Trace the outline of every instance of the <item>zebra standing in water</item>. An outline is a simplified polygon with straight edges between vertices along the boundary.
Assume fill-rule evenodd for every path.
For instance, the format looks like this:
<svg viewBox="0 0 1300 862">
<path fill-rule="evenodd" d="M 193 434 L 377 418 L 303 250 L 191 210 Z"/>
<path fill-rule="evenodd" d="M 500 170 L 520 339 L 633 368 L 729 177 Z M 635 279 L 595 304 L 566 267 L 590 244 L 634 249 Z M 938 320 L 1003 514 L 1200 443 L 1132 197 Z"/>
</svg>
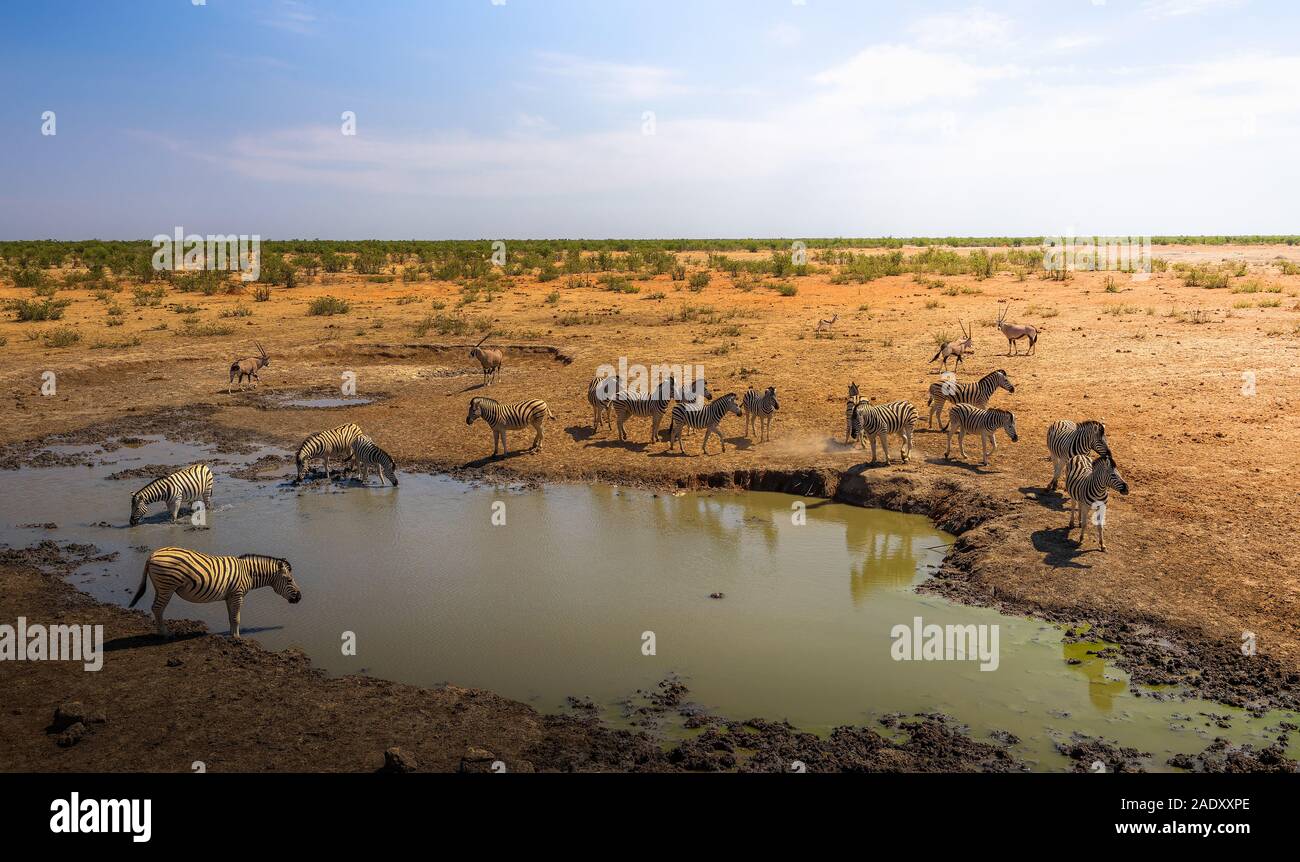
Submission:
<svg viewBox="0 0 1300 862">
<path fill-rule="evenodd" d="M 918 417 L 915 407 L 909 401 L 901 400 L 877 406 L 872 405 L 867 401 L 861 401 L 856 407 L 854 419 L 854 432 L 860 446 L 865 449 L 866 439 L 870 438 L 872 454 L 871 461 L 875 464 L 877 437 L 882 447 L 886 465 L 890 461 L 888 447 L 888 435 L 892 433 L 900 435 L 901 459 L 903 463 L 909 462 L 913 433 Z"/>
<path fill-rule="evenodd" d="M 593 433 L 598 433 L 603 418 L 607 428 L 613 430 L 613 424 L 611 416 L 614 402 L 621 392 L 621 381 L 617 375 L 593 378 L 588 387 L 587 394 L 587 399 L 593 410 Z"/>
<path fill-rule="evenodd" d="M 268 586 L 290 603 L 295 604 L 301 600 L 302 594 L 292 575 L 291 565 L 284 559 L 248 553 L 240 556 L 213 556 L 180 548 L 168 547 L 152 552 L 146 562 L 138 590 L 128 607 L 134 607 L 144 595 L 147 583 L 152 582 L 156 594 L 152 607 L 159 636 L 166 638 L 170 636 L 162 615 L 173 594 L 195 603 L 226 601 L 232 637 L 240 638 L 240 611 L 244 597 L 252 589 Z"/>
<path fill-rule="evenodd" d="M 933 420 L 937 415 L 941 423 L 940 430 L 946 431 L 948 427 L 942 424 L 942 411 L 945 401 L 956 404 L 969 404 L 979 407 L 985 407 L 998 387 L 1014 394 L 1016 388 L 1011 384 L 1005 370 L 998 369 L 984 376 L 974 383 L 957 383 L 951 379 L 944 382 L 931 384 L 928 391 L 929 414 L 927 418 L 927 428 L 932 427 Z"/>
<path fill-rule="evenodd" d="M 1091 517 L 1096 526 L 1100 550 L 1105 551 L 1103 529 L 1106 517 L 1106 505 L 1109 489 L 1113 488 L 1123 495 L 1129 494 L 1129 487 L 1120 475 L 1112 455 L 1108 453 L 1093 460 L 1086 455 L 1077 455 L 1070 459 L 1065 485 L 1072 502 L 1070 510 L 1070 524 L 1067 528 L 1067 540 L 1077 513 L 1080 530 L 1079 543 L 1082 547 L 1086 532 L 1085 510 L 1093 513 Z"/>
<path fill-rule="evenodd" d="M 479 396 L 471 399 L 466 420 L 466 425 L 471 425 L 480 416 L 493 431 L 494 457 L 498 454 L 498 444 L 504 454 L 509 454 L 505 431 L 518 430 L 532 425 L 536 433 L 530 450 L 540 450 L 543 437 L 543 423 L 546 418 L 556 418 L 545 401 L 538 399 L 503 405 L 490 398 Z"/>
<path fill-rule="evenodd" d="M 774 413 L 780 409 L 776 394 L 775 387 L 768 387 L 762 395 L 752 388 L 747 391 L 743 399 L 742 405 L 745 412 L 746 423 L 745 436 L 749 437 L 752 428 L 760 430 L 760 441 L 770 440 L 770 426 Z"/>
<path fill-rule="evenodd" d="M 1058 480 L 1067 467 L 1072 458 L 1093 451 L 1100 455 L 1110 455 L 1111 451 L 1105 436 L 1105 427 L 1100 421 L 1088 420 L 1078 423 L 1067 420 L 1054 422 L 1049 428 L 1047 434 L 1047 444 L 1054 466 L 1054 473 L 1047 490 L 1053 491 L 1057 488 Z"/>
<path fill-rule="evenodd" d="M 145 515 L 149 505 L 164 499 L 167 503 L 173 523 L 177 521 L 181 504 L 190 504 L 193 513 L 193 502 L 201 500 L 205 509 L 210 509 L 214 476 L 206 464 L 194 464 L 152 481 L 131 495 L 131 505 L 130 526 L 136 526 Z"/>
<path fill-rule="evenodd" d="M 856 408 L 860 400 L 859 388 L 855 382 L 849 385 L 845 411 L 846 421 L 846 436 L 845 443 L 851 445 L 855 436 L 854 424 L 856 412 Z"/>
<path fill-rule="evenodd" d="M 1019 441 L 1012 412 L 997 409 L 977 407 L 969 404 L 954 404 L 949 410 L 949 424 L 947 428 L 947 448 L 944 458 L 950 459 L 952 436 L 955 430 L 958 434 L 960 455 L 963 459 L 967 458 L 964 448 L 964 438 L 968 430 L 979 433 L 981 440 L 983 457 L 982 465 L 987 467 L 989 455 L 996 450 L 996 439 L 995 432 L 1003 428 L 1013 443 Z"/>
<path fill-rule="evenodd" d="M 668 446 L 670 451 L 675 441 L 683 455 L 685 452 L 681 437 L 685 427 L 705 430 L 702 449 L 707 455 L 707 445 L 710 434 L 716 433 L 725 452 L 725 440 L 718 426 L 728 412 L 740 417 L 743 414 L 735 393 L 729 393 L 698 409 L 690 409 L 683 402 L 675 404 L 672 411 Z"/>
<path fill-rule="evenodd" d="M 385 478 L 394 486 L 398 485 L 395 462 L 390 455 L 376 444 L 369 436 L 362 434 L 353 441 L 352 448 L 354 464 L 358 466 L 360 471 L 360 480 L 364 485 L 367 481 L 372 468 L 379 474 L 381 486 Z"/>
<path fill-rule="evenodd" d="M 310 461 L 316 458 L 323 458 L 327 481 L 330 477 L 329 465 L 332 457 L 339 463 L 342 470 L 352 458 L 352 442 L 362 435 L 361 429 L 354 423 L 348 423 L 328 430 L 315 433 L 310 436 L 301 444 L 296 453 L 297 481 L 302 482 Z"/>
<path fill-rule="evenodd" d="M 620 440 L 628 440 L 624 425 L 627 419 L 633 416 L 651 418 L 651 443 L 655 442 L 658 438 L 660 424 L 677 389 L 675 381 L 671 376 L 660 384 L 656 395 L 649 397 L 635 397 L 623 392 L 616 397 L 613 404 Z"/>
</svg>

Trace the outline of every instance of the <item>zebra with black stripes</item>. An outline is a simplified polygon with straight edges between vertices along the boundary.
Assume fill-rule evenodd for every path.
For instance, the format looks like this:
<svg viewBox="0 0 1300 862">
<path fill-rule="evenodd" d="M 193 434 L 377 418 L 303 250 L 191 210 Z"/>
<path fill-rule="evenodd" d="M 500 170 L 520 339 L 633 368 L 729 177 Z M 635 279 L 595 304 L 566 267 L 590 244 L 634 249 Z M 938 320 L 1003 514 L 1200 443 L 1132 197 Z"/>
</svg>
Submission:
<svg viewBox="0 0 1300 862">
<path fill-rule="evenodd" d="M 775 387 L 768 387 L 764 393 L 760 394 L 757 390 L 750 388 L 743 397 L 742 406 L 745 413 L 746 423 L 745 436 L 749 437 L 752 429 L 760 430 L 760 442 L 770 439 L 770 427 L 774 413 L 780 410 Z"/>
<path fill-rule="evenodd" d="M 1065 483 L 1066 490 L 1071 500 L 1070 513 L 1070 523 L 1067 529 L 1067 540 L 1077 514 L 1080 531 L 1079 545 L 1082 546 L 1086 534 L 1085 509 L 1096 527 L 1100 550 L 1105 551 L 1103 530 L 1106 518 L 1109 489 L 1113 488 L 1123 495 L 1129 494 L 1129 487 L 1119 472 L 1112 454 L 1099 455 L 1095 460 L 1086 455 L 1077 455 L 1070 458 Z"/>
<path fill-rule="evenodd" d="M 661 383 L 655 395 L 646 397 L 633 396 L 626 392 L 620 393 L 615 399 L 613 405 L 620 440 L 627 440 L 628 436 L 625 429 L 626 420 L 631 417 L 647 417 L 651 419 L 651 444 L 658 439 L 659 428 L 670 402 L 677 393 L 677 387 L 674 379 L 670 377 Z"/>
<path fill-rule="evenodd" d="M 593 410 L 593 433 L 598 432 L 603 420 L 609 429 L 613 430 L 613 422 L 611 417 L 614 402 L 621 392 L 621 381 L 617 375 L 594 377 L 589 384 L 587 391 L 587 399 Z"/>
<path fill-rule="evenodd" d="M 918 417 L 916 408 L 908 401 L 902 400 L 874 406 L 864 399 L 856 406 L 854 418 L 854 434 L 857 438 L 859 446 L 866 449 L 866 440 L 870 439 L 872 453 L 871 462 L 876 463 L 877 438 L 883 449 L 886 465 L 890 460 L 888 446 L 888 434 L 900 435 L 901 460 L 904 464 L 909 461 L 914 430 Z"/>
<path fill-rule="evenodd" d="M 353 456 L 352 443 L 364 433 L 356 423 L 348 423 L 334 428 L 312 434 L 302 442 L 296 453 L 297 481 L 302 481 L 311 461 L 320 457 L 323 461 L 327 481 L 330 477 L 330 462 L 332 458 L 339 464 L 341 470 L 346 469 Z"/>
<path fill-rule="evenodd" d="M 982 465 L 987 467 L 989 455 L 996 450 L 996 430 L 1003 429 L 1013 443 L 1018 441 L 1014 415 L 1010 411 L 979 407 L 969 404 L 959 403 L 952 406 L 949 411 L 949 423 L 947 427 L 947 449 L 944 456 L 946 460 L 950 458 L 952 437 L 955 430 L 958 434 L 960 455 L 963 459 L 967 458 L 964 448 L 964 437 L 968 431 L 979 433 L 981 440 L 983 457 Z"/>
<path fill-rule="evenodd" d="M 969 404 L 978 407 L 986 407 L 990 399 L 997 389 L 1004 389 L 1010 393 L 1015 393 L 1015 388 L 1010 381 L 1005 370 L 999 369 L 985 375 L 974 383 L 957 383 L 954 376 L 949 376 L 941 382 L 931 384 L 928 390 L 928 400 L 929 414 L 927 418 L 927 428 L 933 427 L 933 419 L 937 416 L 941 422 L 940 430 L 947 431 L 947 426 L 942 424 L 942 411 L 945 401 L 954 404 Z"/>
<path fill-rule="evenodd" d="M 854 427 L 856 408 L 860 400 L 859 388 L 855 382 L 849 385 L 845 411 L 846 427 L 846 434 L 845 443 L 851 445 L 855 436 Z"/>
<path fill-rule="evenodd" d="M 1067 420 L 1060 420 L 1050 426 L 1047 433 L 1047 444 L 1054 467 L 1053 476 L 1047 490 L 1052 491 L 1056 489 L 1060 477 L 1073 457 L 1086 454 L 1091 451 L 1101 455 L 1112 454 L 1105 436 L 1105 424 L 1095 420 L 1087 420 L 1077 423 Z"/>
<path fill-rule="evenodd" d="M 725 454 L 725 440 L 718 426 L 722 420 L 728 413 L 741 416 L 742 412 L 735 393 L 729 393 L 698 409 L 689 409 L 683 402 L 675 404 L 672 411 L 668 446 L 669 452 L 675 442 L 681 452 L 685 455 L 684 445 L 682 441 L 682 430 L 687 427 L 698 429 L 703 428 L 705 432 L 701 450 L 707 455 L 707 445 L 710 434 L 717 434 Z"/>
<path fill-rule="evenodd" d="M 150 504 L 166 500 L 173 524 L 177 521 L 181 504 L 189 504 L 193 513 L 195 501 L 201 501 L 205 509 L 210 509 L 213 485 L 213 475 L 207 464 L 193 464 L 152 481 L 131 495 L 130 526 L 136 526 L 143 519 Z"/>
<path fill-rule="evenodd" d="M 499 446 L 503 454 L 508 455 L 506 432 L 532 426 L 536 434 L 529 450 L 540 450 L 543 437 L 543 423 L 546 418 L 556 418 L 545 401 L 540 399 L 532 399 L 510 404 L 502 404 L 491 398 L 480 396 L 471 399 L 465 425 L 471 425 L 480 417 L 492 429 L 494 446 L 493 457 L 497 456 Z"/>
<path fill-rule="evenodd" d="M 360 471 L 360 481 L 365 485 L 372 469 L 379 475 L 381 486 L 386 478 L 393 486 L 397 486 L 396 465 L 393 458 L 367 435 L 362 434 L 352 442 L 353 462 Z"/>
<path fill-rule="evenodd" d="M 146 562 L 139 587 L 129 606 L 134 607 L 144 595 L 148 582 L 153 584 L 155 597 L 152 608 L 159 636 L 166 638 L 170 636 L 163 619 L 163 613 L 173 594 L 195 603 L 226 602 L 231 636 L 240 638 L 240 611 L 244 597 L 250 590 L 269 586 L 292 605 L 298 603 L 303 596 L 293 576 L 290 563 L 286 559 L 254 554 L 237 556 L 214 556 L 181 548 L 169 547 L 152 552 Z"/>
</svg>

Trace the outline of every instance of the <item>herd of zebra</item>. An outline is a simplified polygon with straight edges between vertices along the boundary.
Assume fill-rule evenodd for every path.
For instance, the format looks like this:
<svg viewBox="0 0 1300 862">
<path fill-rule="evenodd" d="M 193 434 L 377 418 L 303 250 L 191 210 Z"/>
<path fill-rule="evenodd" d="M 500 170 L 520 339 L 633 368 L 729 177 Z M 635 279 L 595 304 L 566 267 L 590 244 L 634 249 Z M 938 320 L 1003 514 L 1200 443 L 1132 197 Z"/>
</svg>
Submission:
<svg viewBox="0 0 1300 862">
<path fill-rule="evenodd" d="M 659 440 L 663 416 L 669 416 L 668 445 L 685 452 L 682 436 L 686 428 L 705 431 L 701 449 L 707 454 L 710 436 L 717 434 L 723 453 L 727 448 L 719 425 L 728 414 L 745 418 L 745 436 L 757 431 L 761 441 L 770 440 L 773 417 L 780 408 L 775 387 L 751 388 L 741 397 L 732 392 L 715 399 L 704 380 L 680 387 L 670 375 L 651 396 L 637 396 L 626 391 L 617 375 L 593 378 L 587 389 L 594 433 L 617 426 L 619 440 L 628 440 L 626 422 L 633 417 L 650 419 L 651 443 Z M 153 610 L 159 635 L 168 636 L 162 613 L 173 594 L 194 602 L 226 601 L 233 635 L 239 636 L 239 609 L 248 590 L 268 585 L 293 604 L 302 598 L 287 560 L 260 555 L 212 556 L 180 548 L 164 548 L 150 554 L 132 608 L 143 596 L 147 581 L 156 589 Z M 1120 474 L 1101 422 L 1060 420 L 1048 427 L 1047 446 L 1055 469 L 1047 491 L 1055 491 L 1063 473 L 1071 503 L 1067 538 L 1077 518 L 1082 546 L 1089 521 L 1095 526 L 1099 547 L 1104 552 L 1105 507 L 1110 489 L 1126 495 L 1129 487 Z M 1000 429 L 1015 443 L 1019 438 L 1013 413 L 987 406 L 998 389 L 1016 392 L 1005 370 L 998 369 L 973 382 L 959 383 L 951 372 L 929 386 L 927 428 L 937 419 L 948 438 L 944 459 L 950 459 L 954 432 L 962 459 L 966 433 L 979 434 L 984 466 L 996 448 L 996 434 Z M 327 481 L 331 476 L 331 461 L 345 478 L 355 473 L 364 485 L 373 471 L 396 487 L 396 462 L 353 422 L 309 435 L 296 450 L 296 481 L 303 481 L 313 461 L 321 460 Z M 851 382 L 845 406 L 845 443 L 865 448 L 869 440 L 875 464 L 879 442 L 886 463 L 890 463 L 889 436 L 899 436 L 901 462 L 909 462 L 919 411 L 906 399 L 875 405 Z M 213 473 L 201 462 L 152 481 L 131 496 L 130 525 L 138 526 L 152 503 L 165 502 L 175 523 L 182 504 L 212 506 Z M 505 404 L 483 395 L 471 398 L 465 424 L 481 418 L 493 433 L 494 455 L 508 452 L 506 432 L 533 428 L 532 450 L 541 449 L 545 419 L 557 417 L 541 398 Z M 947 424 L 943 424 L 943 405 L 949 405 Z"/>
</svg>

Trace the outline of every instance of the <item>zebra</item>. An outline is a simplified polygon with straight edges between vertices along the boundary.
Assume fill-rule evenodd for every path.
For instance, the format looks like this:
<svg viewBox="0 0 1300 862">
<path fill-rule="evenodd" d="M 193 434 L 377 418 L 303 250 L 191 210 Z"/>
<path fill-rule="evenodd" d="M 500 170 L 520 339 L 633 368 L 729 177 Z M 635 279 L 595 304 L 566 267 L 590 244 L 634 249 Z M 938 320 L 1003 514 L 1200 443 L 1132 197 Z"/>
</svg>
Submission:
<svg viewBox="0 0 1300 862">
<path fill-rule="evenodd" d="M 1072 502 L 1070 509 L 1070 524 L 1067 528 L 1067 540 L 1077 513 L 1080 531 L 1079 545 L 1082 546 L 1086 534 L 1085 509 L 1093 513 L 1091 517 L 1096 526 L 1100 550 L 1105 551 L 1103 531 L 1109 489 L 1113 488 L 1126 496 L 1129 492 L 1129 486 L 1120 475 L 1112 454 L 1099 455 L 1094 461 L 1085 454 L 1073 456 L 1069 462 L 1065 485 Z"/>
<path fill-rule="evenodd" d="M 506 430 L 520 430 L 531 425 L 536 434 L 530 449 L 540 450 L 543 437 L 543 425 L 545 418 L 556 418 L 545 401 L 538 399 L 532 399 L 512 404 L 503 405 L 490 398 L 479 396 L 471 399 L 465 424 L 470 425 L 480 416 L 492 429 L 494 446 L 493 457 L 498 454 L 498 441 L 503 454 L 508 455 Z"/>
<path fill-rule="evenodd" d="M 396 474 L 396 465 L 392 457 L 375 443 L 369 436 L 362 434 L 352 442 L 352 450 L 354 462 L 360 469 L 360 480 L 363 484 L 367 482 L 372 467 L 379 474 L 381 486 L 385 478 L 394 486 L 398 486 L 398 480 Z"/>
<path fill-rule="evenodd" d="M 208 466 L 200 463 L 188 466 L 153 481 L 131 495 L 131 505 L 130 526 L 134 527 L 143 519 L 150 504 L 163 500 L 167 502 L 173 524 L 177 521 L 182 503 L 190 504 L 192 513 L 194 501 L 201 501 L 205 509 L 210 509 L 213 485 L 213 474 Z"/>
<path fill-rule="evenodd" d="M 1111 451 L 1105 436 L 1105 425 L 1092 419 L 1077 423 L 1067 420 L 1060 420 L 1050 426 L 1047 433 L 1047 444 L 1054 466 L 1054 473 L 1047 490 L 1054 491 L 1057 487 L 1059 478 L 1066 469 L 1071 458 L 1093 451 L 1100 455 L 1110 455 Z"/>
<path fill-rule="evenodd" d="M 660 384 L 656 395 L 648 397 L 640 397 L 632 396 L 625 392 L 621 393 L 614 399 L 613 404 L 620 440 L 628 440 L 624 425 L 627 419 L 632 416 L 651 418 L 651 433 L 650 442 L 655 442 L 658 438 L 659 429 L 663 416 L 667 411 L 669 402 L 677 391 L 675 380 L 671 376 Z"/>
<path fill-rule="evenodd" d="M 323 459 L 327 481 L 330 477 L 329 464 L 332 457 L 338 461 L 343 468 L 352 460 L 352 443 L 363 433 L 356 423 L 348 423 L 328 430 L 315 433 L 305 439 L 296 452 L 297 481 L 302 482 L 310 461 L 318 457 Z"/>
<path fill-rule="evenodd" d="M 153 551 L 147 559 L 138 590 L 128 607 L 134 607 L 144 595 L 147 583 L 152 582 L 155 593 L 152 609 L 159 637 L 168 638 L 170 634 L 163 620 L 163 613 L 173 594 L 195 603 L 227 602 L 231 636 L 240 638 L 240 611 L 244 597 L 252 589 L 269 586 L 292 605 L 298 603 L 303 596 L 293 576 L 290 563 L 286 559 L 254 554 L 237 556 L 213 556 L 181 548 L 169 547 Z"/>
<path fill-rule="evenodd" d="M 593 433 L 599 432 L 602 418 L 608 428 L 613 429 L 611 414 L 614 402 L 621 392 L 621 381 L 617 375 L 594 377 L 587 387 L 587 399 L 593 410 Z"/>
<path fill-rule="evenodd" d="M 946 379 L 942 382 L 931 384 L 928 390 L 928 400 L 929 414 L 927 418 L 927 429 L 932 427 L 933 420 L 937 415 L 941 423 L 940 430 L 947 431 L 947 426 L 942 424 L 942 411 L 945 401 L 955 404 L 969 404 L 979 407 L 985 407 L 998 387 L 1014 394 L 1016 388 L 1011 384 L 1005 370 L 999 369 L 984 376 L 974 383 L 957 383 L 954 378 Z"/>
<path fill-rule="evenodd" d="M 968 431 L 979 432 L 981 439 L 983 455 L 982 465 L 987 466 L 989 455 L 997 450 L 995 432 L 999 429 L 1004 429 L 1013 443 L 1018 441 L 1014 416 L 1010 411 L 979 407 L 969 404 L 956 404 L 949 410 L 949 424 L 947 430 L 947 448 L 944 458 L 950 459 L 952 437 L 954 430 L 958 433 L 959 451 L 963 459 L 967 458 L 964 448 L 964 437 Z"/>
<path fill-rule="evenodd" d="M 888 434 L 895 433 L 901 437 L 901 459 L 904 464 L 909 461 L 914 430 L 918 417 L 916 408 L 909 401 L 901 400 L 875 406 L 866 401 L 859 402 L 855 410 L 854 423 L 854 433 L 860 446 L 865 449 L 866 439 L 870 438 L 872 453 L 871 462 L 876 463 L 876 446 L 878 437 L 883 450 L 886 464 L 890 461 L 888 447 Z"/>
<path fill-rule="evenodd" d="M 846 434 L 845 443 L 851 445 L 855 436 L 854 427 L 854 422 L 856 407 L 860 400 L 859 389 L 856 383 L 854 382 L 849 384 L 845 410 L 846 422 Z"/>
<path fill-rule="evenodd" d="M 764 440 L 770 440 L 770 426 L 773 416 L 780 408 L 776 393 L 775 387 L 768 387 L 761 396 L 753 387 L 747 391 L 742 401 L 742 405 L 745 412 L 746 423 L 745 436 L 749 437 L 752 428 L 760 429 L 760 442 Z"/>
<path fill-rule="evenodd" d="M 707 445 L 710 434 L 717 433 L 725 454 L 725 440 L 718 426 L 728 412 L 741 417 L 742 411 L 737 401 L 737 393 L 729 393 L 698 409 L 690 409 L 682 402 L 675 404 L 672 411 L 668 446 L 670 451 L 675 441 L 683 455 L 685 452 L 681 437 L 684 427 L 701 428 L 705 429 L 702 449 L 707 455 Z"/>
</svg>

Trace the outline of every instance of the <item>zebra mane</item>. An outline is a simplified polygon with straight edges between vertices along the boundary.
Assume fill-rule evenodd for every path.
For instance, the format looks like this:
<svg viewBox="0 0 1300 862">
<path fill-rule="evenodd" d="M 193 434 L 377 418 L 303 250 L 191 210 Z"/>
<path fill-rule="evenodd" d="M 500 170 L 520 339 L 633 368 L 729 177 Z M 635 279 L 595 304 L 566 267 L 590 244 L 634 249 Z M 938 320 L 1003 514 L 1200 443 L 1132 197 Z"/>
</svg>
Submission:
<svg viewBox="0 0 1300 862">
<path fill-rule="evenodd" d="M 152 480 L 144 486 L 132 494 L 132 498 L 135 499 L 155 490 L 158 485 L 170 477 L 172 473 L 167 474 L 156 478 Z"/>
<path fill-rule="evenodd" d="M 499 404 L 496 400 L 486 396 L 476 396 L 471 399 L 471 405 L 475 403 L 480 403 L 494 405 Z"/>
<path fill-rule="evenodd" d="M 238 559 L 253 562 L 267 562 L 285 565 L 291 567 L 286 559 L 267 555 L 252 553 L 240 554 Z"/>
<path fill-rule="evenodd" d="M 1090 420 L 1083 420 L 1077 424 L 1077 428 L 1081 430 L 1085 428 L 1097 427 L 1104 431 L 1104 424 L 1097 420 Z"/>
</svg>

